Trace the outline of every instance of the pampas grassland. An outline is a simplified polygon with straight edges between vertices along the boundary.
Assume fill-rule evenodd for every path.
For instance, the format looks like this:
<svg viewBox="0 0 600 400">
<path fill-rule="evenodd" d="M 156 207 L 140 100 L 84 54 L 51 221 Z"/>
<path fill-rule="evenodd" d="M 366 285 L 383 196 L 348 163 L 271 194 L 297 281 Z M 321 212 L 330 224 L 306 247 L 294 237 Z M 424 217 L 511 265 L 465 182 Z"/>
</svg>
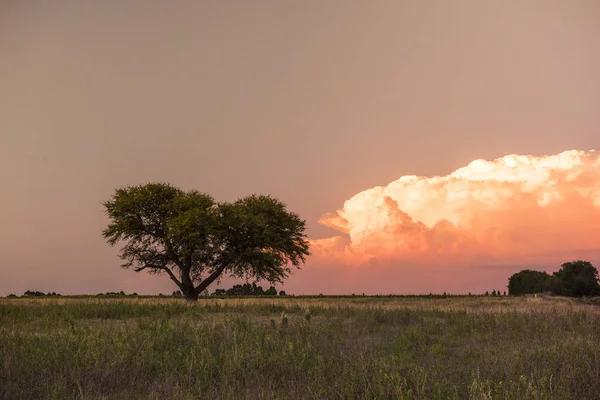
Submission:
<svg viewBox="0 0 600 400">
<path fill-rule="evenodd" d="M 467 297 L 356 297 L 204 298 L 193 304 L 174 298 L 124 298 L 108 299 L 86 298 L 0 299 L 0 399 L 391 399 L 600 399 L 600 306 L 563 298 Z"/>
</svg>

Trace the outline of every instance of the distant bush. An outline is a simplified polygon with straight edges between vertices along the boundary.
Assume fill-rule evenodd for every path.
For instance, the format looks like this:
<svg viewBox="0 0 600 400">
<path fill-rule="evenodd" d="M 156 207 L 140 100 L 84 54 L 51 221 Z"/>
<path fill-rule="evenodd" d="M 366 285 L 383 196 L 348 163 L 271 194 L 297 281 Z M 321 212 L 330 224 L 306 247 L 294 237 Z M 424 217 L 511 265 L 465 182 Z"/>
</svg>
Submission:
<svg viewBox="0 0 600 400">
<path fill-rule="evenodd" d="M 247 283 L 240 285 L 241 284 L 235 285 L 229 289 L 217 289 L 213 292 L 213 296 L 277 296 L 277 291 L 274 286 L 270 286 L 266 291 L 260 286 L 256 285 L 256 283 Z"/>
<path fill-rule="evenodd" d="M 277 291 L 275 287 L 273 286 L 270 287 L 270 288 L 266 290 L 264 294 L 268 296 L 275 296 L 277 295 Z"/>
<path fill-rule="evenodd" d="M 95 297 L 104 298 L 112 298 L 125 297 L 129 296 L 122 291 L 119 292 L 112 292 L 100 293 L 95 296 Z"/>
<path fill-rule="evenodd" d="M 26 297 L 46 297 L 44 296 L 53 297 L 58 297 L 63 296 L 59 293 L 53 292 L 44 293 L 39 291 L 31 291 L 29 290 L 25 292 L 23 296 Z M 18 296 L 12 295 L 16 298 Z"/>
<path fill-rule="evenodd" d="M 41 297 L 46 296 L 43 292 L 37 291 L 33 291 L 27 290 L 24 294 L 25 297 Z"/>
</svg>

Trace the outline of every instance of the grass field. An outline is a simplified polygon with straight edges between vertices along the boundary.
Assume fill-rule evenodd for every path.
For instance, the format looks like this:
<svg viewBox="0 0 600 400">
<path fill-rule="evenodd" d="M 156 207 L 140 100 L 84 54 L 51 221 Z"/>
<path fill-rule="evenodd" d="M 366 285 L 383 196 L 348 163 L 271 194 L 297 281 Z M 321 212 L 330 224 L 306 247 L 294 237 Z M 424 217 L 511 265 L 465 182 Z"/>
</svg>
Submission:
<svg viewBox="0 0 600 400">
<path fill-rule="evenodd" d="M 0 399 L 267 399 L 347 399 L 368 398 L 427 399 L 600 399 L 600 307 L 562 298 L 464 297 L 434 298 L 402 297 L 310 298 L 202 299 L 192 306 L 180 299 L 164 298 L 114 299 L 0 299 Z"/>
</svg>

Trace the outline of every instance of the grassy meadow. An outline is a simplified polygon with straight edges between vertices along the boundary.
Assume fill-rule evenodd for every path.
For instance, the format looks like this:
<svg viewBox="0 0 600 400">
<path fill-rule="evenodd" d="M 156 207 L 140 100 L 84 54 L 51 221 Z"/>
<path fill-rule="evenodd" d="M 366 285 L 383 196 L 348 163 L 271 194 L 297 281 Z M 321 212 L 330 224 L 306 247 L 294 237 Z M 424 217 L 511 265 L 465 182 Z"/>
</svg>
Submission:
<svg viewBox="0 0 600 400">
<path fill-rule="evenodd" d="M 195 305 L 176 298 L 96 299 L 88 298 L 0 299 L 0 399 L 375 399 L 600 399 L 600 307 L 565 298 L 470 297 L 427 298 L 413 297 L 358 297 L 315 297 L 200 299 Z"/>
</svg>

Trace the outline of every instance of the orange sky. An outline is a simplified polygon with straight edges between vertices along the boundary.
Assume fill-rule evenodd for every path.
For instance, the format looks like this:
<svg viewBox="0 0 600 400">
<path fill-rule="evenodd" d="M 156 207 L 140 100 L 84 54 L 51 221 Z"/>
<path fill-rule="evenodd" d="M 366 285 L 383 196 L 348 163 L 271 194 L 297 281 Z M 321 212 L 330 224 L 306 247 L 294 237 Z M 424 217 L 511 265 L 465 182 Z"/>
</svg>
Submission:
<svg viewBox="0 0 600 400">
<path fill-rule="evenodd" d="M 477 159 L 494 160 L 510 154 L 557 155 L 568 149 L 600 149 L 600 3 L 596 0 L 431 0 L 231 1 L 33 1 L 3 0 L 0 9 L 0 295 L 35 290 L 75 293 L 107 291 L 172 292 L 170 281 L 120 269 L 116 250 L 105 244 L 100 233 L 107 222 L 100 204 L 119 186 L 158 180 L 207 192 L 226 202 L 254 192 L 274 195 L 307 220 L 308 233 L 320 250 L 285 286 L 297 293 L 473 291 L 501 289 L 517 265 L 553 269 L 573 256 L 598 260 L 592 223 L 598 219 L 591 202 L 594 195 L 569 189 L 575 181 L 580 189 L 593 187 L 594 173 L 585 172 L 573 182 L 560 175 L 553 190 L 549 182 L 530 190 L 522 181 L 496 182 L 482 176 L 478 181 L 453 172 Z M 542 208 L 538 202 L 551 200 L 556 189 L 565 199 Z M 495 165 L 479 162 L 462 171 L 483 170 Z M 585 166 L 594 155 L 580 155 Z M 447 178 L 414 179 L 410 175 Z"/>
</svg>

